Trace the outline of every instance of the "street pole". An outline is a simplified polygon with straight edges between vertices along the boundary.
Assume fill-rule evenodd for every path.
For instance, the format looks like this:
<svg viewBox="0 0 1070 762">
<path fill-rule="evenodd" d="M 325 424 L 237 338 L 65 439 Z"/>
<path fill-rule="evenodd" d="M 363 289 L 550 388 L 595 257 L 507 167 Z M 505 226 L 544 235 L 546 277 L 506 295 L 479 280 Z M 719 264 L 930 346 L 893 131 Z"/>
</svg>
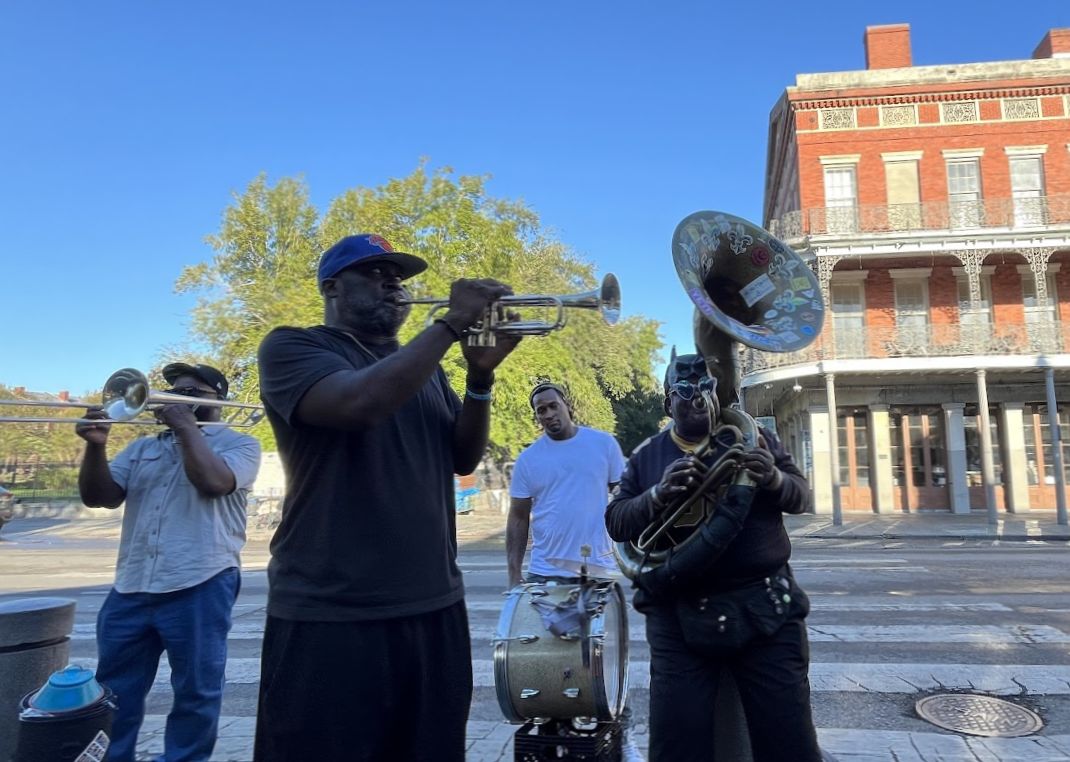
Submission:
<svg viewBox="0 0 1070 762">
<path fill-rule="evenodd" d="M 838 421 L 833 373 L 825 373 L 827 403 L 828 409 L 830 460 L 831 480 L 833 511 L 833 526 L 841 526 L 843 522 L 840 487 L 840 471 L 838 447 Z"/>
<path fill-rule="evenodd" d="M 992 455 L 992 445 L 990 433 L 990 424 L 989 405 L 987 392 L 986 373 L 985 369 L 978 369 L 976 373 L 977 377 L 977 388 L 980 423 L 980 436 L 982 463 L 982 474 L 988 521 L 992 525 L 998 524 L 998 514 L 996 505 L 994 467 Z"/>
<path fill-rule="evenodd" d="M 1047 409 L 1053 456 L 1053 467 L 1055 471 L 1057 523 L 1063 526 L 1068 525 L 1068 521 L 1066 497 L 1066 482 L 1064 468 L 1063 451 L 1061 441 L 1061 429 L 1059 421 L 1054 381 L 1054 369 L 1048 366 L 1045 371 Z"/>
</svg>

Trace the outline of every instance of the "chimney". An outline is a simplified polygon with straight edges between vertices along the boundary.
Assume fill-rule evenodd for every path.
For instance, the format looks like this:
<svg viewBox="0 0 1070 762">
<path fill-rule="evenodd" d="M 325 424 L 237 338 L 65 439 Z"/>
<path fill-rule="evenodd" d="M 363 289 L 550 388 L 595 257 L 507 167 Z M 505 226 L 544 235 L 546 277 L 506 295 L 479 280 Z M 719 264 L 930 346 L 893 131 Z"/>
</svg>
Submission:
<svg viewBox="0 0 1070 762">
<path fill-rule="evenodd" d="M 58 399 L 63 402 L 70 402 L 70 394 L 68 390 L 63 390 L 58 393 Z"/>
<path fill-rule="evenodd" d="M 1070 58 L 1070 28 L 1050 29 L 1033 52 L 1032 59 L 1060 58 Z"/>
<path fill-rule="evenodd" d="M 864 38 L 867 70 L 910 67 L 912 62 L 909 24 L 867 26 Z"/>
</svg>

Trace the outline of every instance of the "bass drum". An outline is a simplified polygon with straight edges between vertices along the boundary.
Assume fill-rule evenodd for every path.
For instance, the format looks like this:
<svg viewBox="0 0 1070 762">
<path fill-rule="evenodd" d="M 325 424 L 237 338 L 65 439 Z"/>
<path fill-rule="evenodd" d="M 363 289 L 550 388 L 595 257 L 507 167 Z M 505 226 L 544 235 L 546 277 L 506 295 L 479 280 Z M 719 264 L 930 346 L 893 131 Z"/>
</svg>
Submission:
<svg viewBox="0 0 1070 762">
<path fill-rule="evenodd" d="M 626 699 L 628 676 L 628 630 L 625 599 L 620 585 L 612 580 L 578 585 L 547 583 L 526 583 L 513 588 L 501 613 L 494 641 L 494 675 L 497 698 L 502 712 L 509 721 L 517 723 L 538 719 L 612 721 L 621 713 Z M 578 625 L 563 636 L 553 634 L 546 626 L 541 612 L 554 609 L 563 613 L 573 613 L 582 608 L 587 614 L 572 618 Z"/>
</svg>

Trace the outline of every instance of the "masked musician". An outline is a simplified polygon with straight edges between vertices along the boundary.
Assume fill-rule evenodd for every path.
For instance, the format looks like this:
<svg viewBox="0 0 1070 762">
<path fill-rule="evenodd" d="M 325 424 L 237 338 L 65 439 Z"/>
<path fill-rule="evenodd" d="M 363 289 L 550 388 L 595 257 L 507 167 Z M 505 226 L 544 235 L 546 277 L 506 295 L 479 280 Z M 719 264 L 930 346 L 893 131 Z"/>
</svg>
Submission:
<svg viewBox="0 0 1070 762">
<path fill-rule="evenodd" d="M 201 427 L 197 423 L 219 421 L 221 410 L 218 406 L 194 406 L 198 399 L 225 399 L 229 385 L 224 375 L 212 366 L 174 363 L 164 367 L 163 376 L 172 386 L 171 393 L 189 397 L 191 405 L 166 404 L 155 415 L 168 428 L 157 436 L 136 439 L 108 463 L 106 449 L 111 423 L 80 423 L 74 431 L 87 443 L 79 474 L 80 497 L 86 505 L 114 508 L 125 502 L 115 582 L 97 617 L 98 661 L 96 678 L 115 692 L 117 703 L 108 758 L 117 762 L 133 762 L 146 697 L 152 687 L 162 651 L 167 651 L 175 700 L 166 721 L 164 759 L 208 760 L 216 742 L 232 609 L 240 587 L 240 551 L 245 542 L 247 495 L 255 480 L 261 459 L 258 440 L 223 426 Z M 101 410 L 90 410 L 86 418 L 104 418 Z"/>
<path fill-rule="evenodd" d="M 676 521 L 671 533 L 677 541 L 705 527 L 699 548 L 704 554 L 699 568 L 667 565 L 637 576 L 634 606 L 645 614 L 650 652 L 650 759 L 654 762 L 697 762 L 714 759 L 714 708 L 721 670 L 730 670 L 739 688 L 755 762 L 821 760 L 811 713 L 808 675 L 809 649 L 804 620 L 810 605 L 787 567 L 791 549 L 781 514 L 803 512 L 809 504 L 809 491 L 803 475 L 772 433 L 763 430 L 760 445 L 741 454 L 738 461 L 757 486 L 752 501 L 724 501 L 719 494 L 706 494 Z M 700 355 L 674 355 L 665 377 L 665 412 L 672 417 L 671 425 L 639 446 L 630 457 L 621 482 L 606 510 L 606 523 L 612 539 L 633 542 L 665 510 L 696 490 L 713 459 L 727 451 L 732 441 L 725 431 L 711 431 L 711 420 L 720 421 L 717 385 L 726 379 L 712 376 Z M 713 436 L 708 459 L 694 457 Z"/>
<path fill-rule="evenodd" d="M 606 580 L 618 572 L 604 521 L 604 504 L 608 493 L 620 480 L 624 459 L 619 444 L 611 434 L 575 424 L 573 410 L 564 390 L 556 384 L 547 382 L 535 385 L 528 400 L 544 434 L 517 457 L 510 485 L 511 506 L 507 521 L 506 550 L 510 587 L 520 584 L 522 566 L 529 537 L 533 535 L 531 559 L 524 582 L 578 584 L 584 565 L 591 578 Z M 643 762 L 631 732 L 630 707 L 626 706 L 622 717 L 622 762 Z M 591 550 L 590 556 L 583 558 L 580 550 L 585 546 Z"/>
<path fill-rule="evenodd" d="M 278 443 L 288 485 L 281 522 L 272 540 L 268 599 L 254 758 L 258 761 L 463 760 L 472 685 L 471 649 L 462 578 L 457 562 L 453 476 L 475 470 L 487 446 L 494 370 L 517 345 L 517 337 L 499 336 L 496 347 L 462 347 L 468 369 L 465 401 L 456 398 L 439 363 L 446 353 L 492 304 L 513 291 L 493 279 L 454 281 L 445 314 L 402 347 L 397 333 L 410 311 L 403 281 L 427 269 L 423 259 L 396 251 L 379 235 L 345 237 L 321 255 L 317 280 L 324 304 L 325 325 L 309 328 L 277 328 L 266 336 L 259 350 L 261 394 Z"/>
</svg>

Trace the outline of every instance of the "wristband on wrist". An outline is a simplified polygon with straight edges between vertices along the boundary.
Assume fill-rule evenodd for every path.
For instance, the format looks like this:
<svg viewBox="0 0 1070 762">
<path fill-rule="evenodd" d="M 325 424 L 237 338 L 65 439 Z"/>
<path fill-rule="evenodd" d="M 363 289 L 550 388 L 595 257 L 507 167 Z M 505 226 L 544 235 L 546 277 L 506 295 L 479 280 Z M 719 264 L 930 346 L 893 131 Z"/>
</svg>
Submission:
<svg viewBox="0 0 1070 762">
<path fill-rule="evenodd" d="M 493 398 L 490 389 L 483 391 L 474 390 L 468 386 L 466 389 L 466 397 L 480 401 L 489 401 Z"/>
<path fill-rule="evenodd" d="M 463 337 L 464 333 L 453 326 L 444 318 L 436 318 L 433 322 L 433 324 L 443 324 L 454 337 L 456 341 L 460 341 Z"/>
</svg>

